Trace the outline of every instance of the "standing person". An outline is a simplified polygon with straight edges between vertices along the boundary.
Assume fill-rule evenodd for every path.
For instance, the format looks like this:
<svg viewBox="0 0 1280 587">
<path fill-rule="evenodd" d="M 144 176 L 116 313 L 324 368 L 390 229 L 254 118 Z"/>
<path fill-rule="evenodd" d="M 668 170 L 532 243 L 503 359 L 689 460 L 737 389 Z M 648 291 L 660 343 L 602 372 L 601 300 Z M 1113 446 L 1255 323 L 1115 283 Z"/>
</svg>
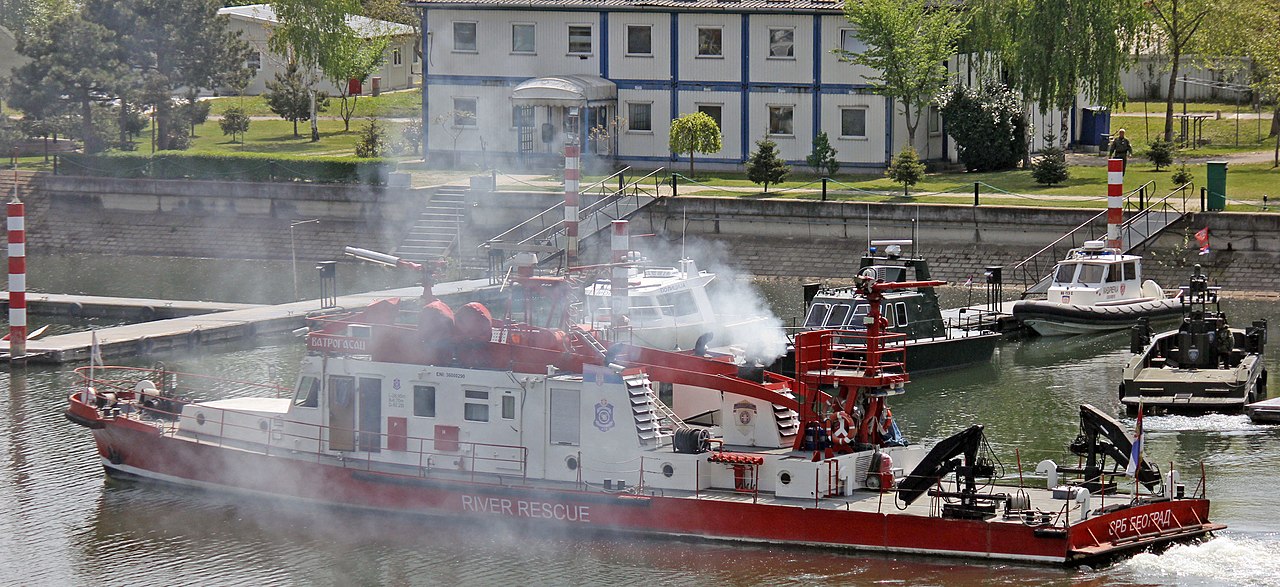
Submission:
<svg viewBox="0 0 1280 587">
<path fill-rule="evenodd" d="M 1131 142 L 1125 136 L 1125 129 L 1120 129 L 1110 143 L 1109 158 L 1118 158 L 1122 160 L 1122 171 L 1127 168 L 1127 159 L 1132 150 Z"/>
</svg>

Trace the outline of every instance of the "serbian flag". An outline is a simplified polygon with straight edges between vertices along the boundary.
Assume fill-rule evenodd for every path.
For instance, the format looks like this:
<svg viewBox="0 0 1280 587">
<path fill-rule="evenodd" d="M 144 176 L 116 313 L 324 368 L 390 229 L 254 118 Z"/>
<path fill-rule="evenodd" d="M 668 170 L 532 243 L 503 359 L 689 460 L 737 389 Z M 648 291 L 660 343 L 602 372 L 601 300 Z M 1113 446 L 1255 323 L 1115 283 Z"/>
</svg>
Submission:
<svg viewBox="0 0 1280 587">
<path fill-rule="evenodd" d="M 1143 410 L 1140 402 L 1135 428 L 1135 434 L 1128 465 L 1124 474 L 1129 477 L 1134 477 L 1137 473 L 1142 457 L 1143 427 L 1142 421 L 1143 417 Z"/>
<path fill-rule="evenodd" d="M 1210 253 L 1209 234 L 1209 230 L 1207 226 L 1195 233 L 1195 238 L 1200 247 L 1199 255 L 1205 255 Z"/>
</svg>

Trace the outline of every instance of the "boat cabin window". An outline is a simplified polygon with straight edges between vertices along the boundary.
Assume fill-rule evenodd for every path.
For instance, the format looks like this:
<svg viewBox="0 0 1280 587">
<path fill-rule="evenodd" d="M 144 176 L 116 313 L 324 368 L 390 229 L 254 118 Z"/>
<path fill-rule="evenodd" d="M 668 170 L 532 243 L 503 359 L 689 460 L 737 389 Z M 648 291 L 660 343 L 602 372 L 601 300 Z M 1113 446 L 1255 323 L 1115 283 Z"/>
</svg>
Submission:
<svg viewBox="0 0 1280 587">
<path fill-rule="evenodd" d="M 549 440 L 551 444 L 568 445 L 578 445 L 580 441 L 580 391 L 576 389 L 557 389 L 553 388 L 550 392 L 549 429 Z"/>
<path fill-rule="evenodd" d="M 882 317 L 885 319 L 887 327 L 894 327 L 896 323 L 894 317 L 893 308 L 891 303 L 882 304 L 881 313 Z"/>
<path fill-rule="evenodd" d="M 849 324 L 852 329 L 865 329 L 864 319 L 867 315 L 870 307 L 866 304 L 857 304 L 854 308 Z"/>
<path fill-rule="evenodd" d="M 632 320 L 644 321 L 657 319 L 661 317 L 661 312 L 659 303 L 655 298 L 646 296 L 636 296 L 629 299 L 630 304 L 629 315 Z"/>
<path fill-rule="evenodd" d="M 515 419 L 516 404 L 514 395 L 507 394 L 502 396 L 501 415 L 502 419 Z"/>
<path fill-rule="evenodd" d="M 823 303 L 815 303 L 810 306 L 809 312 L 804 323 L 804 327 L 810 329 L 815 329 L 822 328 L 826 322 L 827 316 L 831 309 L 831 305 Z"/>
<path fill-rule="evenodd" d="M 481 422 L 489 422 L 489 392 L 478 390 L 465 390 L 464 419 L 468 421 Z"/>
<path fill-rule="evenodd" d="M 415 385 L 413 388 L 414 392 L 414 415 L 421 417 L 436 417 L 436 388 L 433 386 Z"/>
<path fill-rule="evenodd" d="M 318 407 L 318 401 L 320 390 L 320 380 L 315 377 L 305 376 L 301 378 L 294 400 L 293 405 L 301 407 Z"/>
<path fill-rule="evenodd" d="M 659 300 L 662 306 L 666 308 L 668 314 L 677 317 L 681 317 L 698 314 L 699 310 L 695 299 L 691 291 L 680 291 L 670 294 L 659 296 Z"/>
<path fill-rule="evenodd" d="M 851 311 L 850 305 L 844 304 L 838 304 L 833 306 L 825 322 L 825 328 L 843 328 L 847 325 L 847 320 Z"/>
<path fill-rule="evenodd" d="M 1124 273 L 1124 280 L 1135 280 L 1139 278 L 1137 271 L 1137 263 L 1133 261 L 1123 263 Z"/>
<path fill-rule="evenodd" d="M 905 302 L 897 302 L 895 305 L 895 311 L 896 321 L 899 326 L 904 326 L 908 324 L 907 307 Z"/>
<path fill-rule="evenodd" d="M 1082 264 L 1080 270 L 1077 281 L 1083 284 L 1101 284 L 1106 273 L 1106 265 L 1094 264 Z"/>
<path fill-rule="evenodd" d="M 1070 263 L 1059 264 L 1056 270 L 1053 280 L 1056 283 L 1060 283 L 1064 284 L 1073 282 L 1073 278 L 1078 264 Z"/>
<path fill-rule="evenodd" d="M 1107 283 L 1114 282 L 1121 282 L 1124 278 L 1122 272 L 1122 265 L 1118 264 L 1110 266 L 1106 279 Z"/>
</svg>

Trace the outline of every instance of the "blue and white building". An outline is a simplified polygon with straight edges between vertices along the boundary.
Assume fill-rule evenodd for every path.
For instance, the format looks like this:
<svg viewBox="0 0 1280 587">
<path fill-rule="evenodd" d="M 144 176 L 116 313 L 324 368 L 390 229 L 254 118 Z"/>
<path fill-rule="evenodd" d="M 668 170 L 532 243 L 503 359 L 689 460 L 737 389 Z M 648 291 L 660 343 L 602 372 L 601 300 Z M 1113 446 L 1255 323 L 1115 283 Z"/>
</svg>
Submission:
<svg viewBox="0 0 1280 587">
<path fill-rule="evenodd" d="M 633 164 L 666 165 L 675 160 L 668 147 L 669 121 L 683 114 L 702 110 L 721 124 L 723 149 L 698 160 L 724 167 L 739 167 L 765 135 L 777 143 L 784 158 L 799 163 L 810 153 L 816 132 L 826 131 L 844 169 L 879 170 L 908 141 L 905 121 L 891 100 L 873 91 L 868 69 L 841 61 L 832 49 L 864 50 L 837 0 L 415 0 L 408 3 L 419 10 L 423 32 L 424 76 L 423 115 L 427 153 L 516 158 L 559 153 L 569 133 L 584 137 L 584 150 Z M 925 113 L 916 134 L 916 149 L 924 159 L 950 159 L 955 154 L 933 109 Z M 969 76 L 964 57 L 955 57 L 947 65 L 961 81 Z"/>
</svg>

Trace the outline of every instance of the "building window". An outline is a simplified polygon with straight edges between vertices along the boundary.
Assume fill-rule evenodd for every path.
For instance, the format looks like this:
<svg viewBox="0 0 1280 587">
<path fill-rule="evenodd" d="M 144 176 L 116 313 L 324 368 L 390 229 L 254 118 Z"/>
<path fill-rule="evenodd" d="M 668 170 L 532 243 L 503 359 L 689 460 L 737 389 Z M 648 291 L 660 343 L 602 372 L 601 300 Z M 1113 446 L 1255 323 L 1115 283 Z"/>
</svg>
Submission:
<svg viewBox="0 0 1280 587">
<path fill-rule="evenodd" d="M 789 59 L 794 58 L 794 29 L 790 28 L 771 28 L 769 31 L 769 58 L 776 58 Z"/>
<path fill-rule="evenodd" d="M 400 49 L 397 48 L 392 50 L 392 62 L 394 66 L 402 66 L 402 57 Z"/>
<path fill-rule="evenodd" d="M 488 403 L 489 395 L 489 391 L 467 390 L 465 392 L 464 415 L 464 419 L 468 421 L 481 422 L 489 422 L 489 407 Z"/>
<path fill-rule="evenodd" d="M 531 54 L 535 52 L 535 25 L 527 23 L 512 24 L 512 41 L 511 52 L 516 53 Z"/>
<path fill-rule="evenodd" d="M 769 106 L 769 135 L 793 135 L 793 113 L 794 107 L 790 105 L 782 105 L 780 106 Z"/>
<path fill-rule="evenodd" d="M 941 123 L 940 112 L 936 106 L 930 106 L 928 112 L 927 121 L 928 127 L 927 127 L 929 135 L 936 135 L 941 134 Z"/>
<path fill-rule="evenodd" d="M 453 50 L 456 52 L 477 52 L 477 22 L 453 22 Z"/>
<path fill-rule="evenodd" d="M 859 54 L 867 52 L 867 45 L 863 40 L 857 37 L 855 29 L 841 29 L 841 49 L 849 53 Z"/>
<path fill-rule="evenodd" d="M 722 109 L 722 105 L 718 104 L 699 104 L 697 108 L 699 112 L 706 114 L 715 121 L 718 128 L 722 128 L 721 123 Z"/>
<path fill-rule="evenodd" d="M 840 136 L 843 138 L 866 138 L 866 108 L 841 108 L 841 131 Z"/>
<path fill-rule="evenodd" d="M 453 115 L 455 127 L 475 127 L 477 124 L 477 98 L 453 98 Z"/>
<path fill-rule="evenodd" d="M 247 67 L 257 70 L 261 69 L 261 53 L 254 50 L 248 57 L 246 63 Z"/>
<path fill-rule="evenodd" d="M 629 130 L 634 131 L 652 132 L 652 103 L 628 103 L 628 118 Z"/>
<path fill-rule="evenodd" d="M 698 27 L 697 31 L 698 43 L 697 57 L 722 57 L 722 29 L 718 27 Z"/>
<path fill-rule="evenodd" d="M 320 381 L 317 377 L 302 377 L 297 390 L 294 401 L 294 405 L 300 407 L 318 407 L 318 401 L 320 390 Z"/>
<path fill-rule="evenodd" d="M 627 55 L 652 55 L 652 26 L 648 25 L 627 25 Z"/>
<path fill-rule="evenodd" d="M 532 127 L 534 124 L 534 107 L 530 106 L 513 106 L 512 115 L 513 127 Z"/>
<path fill-rule="evenodd" d="M 516 407 L 515 397 L 511 395 L 503 395 L 501 409 L 503 419 L 515 419 Z"/>
<path fill-rule="evenodd" d="M 569 25 L 568 30 L 568 53 L 573 54 L 583 55 L 592 53 L 592 27 L 589 25 Z"/>
<path fill-rule="evenodd" d="M 424 417 L 436 417 L 436 388 L 433 386 L 424 386 L 416 385 L 413 387 L 414 393 L 413 408 L 415 416 Z"/>
</svg>

